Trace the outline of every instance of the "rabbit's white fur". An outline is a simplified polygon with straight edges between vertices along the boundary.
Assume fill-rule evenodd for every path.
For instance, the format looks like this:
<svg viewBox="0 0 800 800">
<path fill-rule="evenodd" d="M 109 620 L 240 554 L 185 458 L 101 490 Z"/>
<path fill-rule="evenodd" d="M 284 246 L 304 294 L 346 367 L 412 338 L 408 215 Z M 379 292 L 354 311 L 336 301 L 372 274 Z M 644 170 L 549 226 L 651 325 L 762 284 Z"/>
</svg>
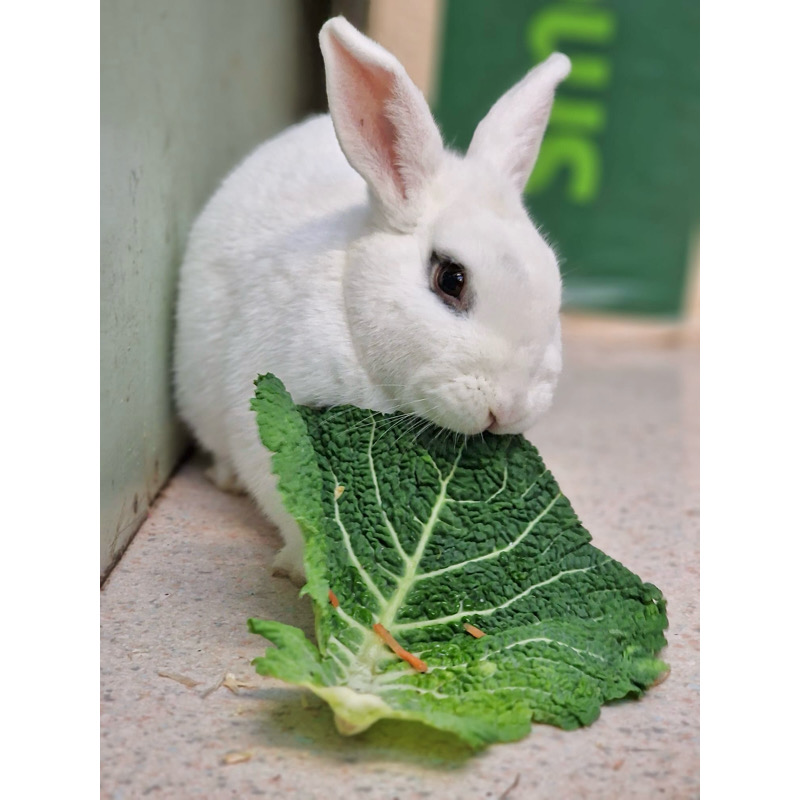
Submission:
<svg viewBox="0 0 800 800">
<path fill-rule="evenodd" d="M 351 404 L 383 412 L 408 411 L 461 433 L 525 431 L 549 406 L 561 366 L 559 273 L 555 256 L 529 220 L 520 198 L 544 133 L 556 85 L 570 72 L 567 57 L 555 53 L 502 97 L 477 128 L 466 157 L 446 150 L 424 99 L 395 58 L 340 18 L 328 21 L 320 32 L 331 113 L 296 125 L 262 145 L 228 176 L 193 226 L 180 278 L 175 357 L 176 398 L 180 412 L 214 460 L 212 476 L 224 488 L 244 487 L 280 529 L 286 543 L 274 564 L 302 580 L 302 534 L 281 504 L 249 403 L 256 375 L 269 371 L 279 376 L 297 403 L 319 405 Z M 465 267 L 471 306 L 458 314 L 430 289 L 431 252 L 444 253 Z"/>
</svg>

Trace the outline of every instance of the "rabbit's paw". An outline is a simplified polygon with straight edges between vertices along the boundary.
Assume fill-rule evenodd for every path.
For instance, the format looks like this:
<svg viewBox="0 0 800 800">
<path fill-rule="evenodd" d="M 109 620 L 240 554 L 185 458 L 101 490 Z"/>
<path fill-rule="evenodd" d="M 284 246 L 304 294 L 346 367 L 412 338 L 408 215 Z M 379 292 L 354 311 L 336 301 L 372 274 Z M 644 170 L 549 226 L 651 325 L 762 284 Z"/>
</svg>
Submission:
<svg viewBox="0 0 800 800">
<path fill-rule="evenodd" d="M 302 542 L 298 548 L 292 544 L 288 544 L 281 549 L 276 556 L 273 562 L 273 575 L 281 577 L 288 577 L 296 585 L 301 587 L 306 583 L 306 579 L 303 562 L 303 549 Z"/>
<path fill-rule="evenodd" d="M 245 494 L 246 490 L 239 480 L 233 468 L 228 461 L 217 458 L 214 458 L 212 464 L 206 469 L 205 474 L 207 478 L 219 488 L 224 491 L 234 494 Z"/>
</svg>

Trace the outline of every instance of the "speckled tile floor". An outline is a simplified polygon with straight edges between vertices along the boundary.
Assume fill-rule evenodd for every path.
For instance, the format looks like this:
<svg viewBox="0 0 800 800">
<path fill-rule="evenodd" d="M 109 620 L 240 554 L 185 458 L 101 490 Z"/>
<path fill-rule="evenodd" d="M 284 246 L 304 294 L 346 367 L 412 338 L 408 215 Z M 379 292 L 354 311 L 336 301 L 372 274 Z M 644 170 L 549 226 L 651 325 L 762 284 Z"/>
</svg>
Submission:
<svg viewBox="0 0 800 800">
<path fill-rule="evenodd" d="M 599 547 L 660 588 L 667 598 L 670 624 L 662 657 L 672 665 L 671 677 L 637 701 L 606 706 L 593 726 L 570 733 L 539 725 L 519 743 L 494 746 L 475 756 L 449 737 L 413 724 L 382 722 L 356 738 L 339 737 L 328 709 L 311 696 L 255 674 L 248 662 L 263 651 L 263 641 L 247 632 L 245 622 L 250 615 L 277 619 L 312 631 L 312 612 L 290 581 L 271 576 L 270 561 L 279 543 L 277 534 L 246 499 L 221 493 L 205 480 L 200 464 L 191 460 L 173 478 L 104 587 L 101 600 L 101 792 L 103 798 L 229 798 L 233 797 L 344 798 L 496 798 L 693 798 L 699 796 L 699 505 L 698 358 L 696 349 L 598 345 L 567 340 L 564 374 L 553 411 L 529 434 Z"/>
</svg>

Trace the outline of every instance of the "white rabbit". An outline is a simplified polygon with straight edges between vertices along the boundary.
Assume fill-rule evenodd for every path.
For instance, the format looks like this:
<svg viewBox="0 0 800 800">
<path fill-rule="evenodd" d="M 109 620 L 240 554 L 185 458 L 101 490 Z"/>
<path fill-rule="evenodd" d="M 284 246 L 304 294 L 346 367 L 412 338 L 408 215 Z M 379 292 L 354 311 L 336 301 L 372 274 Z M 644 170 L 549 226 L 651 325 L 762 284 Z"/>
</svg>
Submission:
<svg viewBox="0 0 800 800">
<path fill-rule="evenodd" d="M 223 489 L 245 488 L 280 529 L 286 543 L 274 562 L 297 582 L 303 579 L 302 534 L 281 504 L 249 402 L 258 373 L 275 372 L 298 404 L 321 405 L 351 404 L 384 412 L 407 411 L 459 433 L 526 431 L 549 406 L 561 367 L 560 308 L 561 285 L 556 256 L 529 219 L 520 197 L 539 151 L 557 84 L 569 74 L 570 60 L 558 52 L 536 67 L 496 102 L 476 130 L 465 157 L 446 149 L 425 100 L 396 59 L 340 17 L 328 21 L 320 31 L 331 115 L 312 117 L 260 146 L 224 180 L 193 226 L 180 276 L 175 357 L 176 399 L 181 414 L 214 461 L 210 474 Z"/>
</svg>

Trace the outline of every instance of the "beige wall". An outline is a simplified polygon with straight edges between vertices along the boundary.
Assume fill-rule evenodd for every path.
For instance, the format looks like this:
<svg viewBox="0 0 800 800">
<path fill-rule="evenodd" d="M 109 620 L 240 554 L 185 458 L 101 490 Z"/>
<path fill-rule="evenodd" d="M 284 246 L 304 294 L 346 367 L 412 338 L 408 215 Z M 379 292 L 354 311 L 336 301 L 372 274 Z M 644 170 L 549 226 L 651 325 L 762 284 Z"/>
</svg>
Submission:
<svg viewBox="0 0 800 800">
<path fill-rule="evenodd" d="M 175 279 L 189 225 L 222 176 L 258 142 L 304 115 L 314 85 L 307 73 L 314 38 L 306 31 L 307 4 L 296 0 L 237 0 L 233 3 L 216 0 L 102 0 L 101 11 L 101 574 L 105 574 L 143 520 L 149 505 L 185 448 L 186 440 L 175 418 L 171 401 L 170 360 Z"/>
<path fill-rule="evenodd" d="M 367 33 L 396 56 L 404 66 L 412 80 L 423 92 L 429 103 L 433 104 L 436 98 L 440 31 L 444 4 L 443 0 L 372 0 L 369 4 Z"/>
</svg>

